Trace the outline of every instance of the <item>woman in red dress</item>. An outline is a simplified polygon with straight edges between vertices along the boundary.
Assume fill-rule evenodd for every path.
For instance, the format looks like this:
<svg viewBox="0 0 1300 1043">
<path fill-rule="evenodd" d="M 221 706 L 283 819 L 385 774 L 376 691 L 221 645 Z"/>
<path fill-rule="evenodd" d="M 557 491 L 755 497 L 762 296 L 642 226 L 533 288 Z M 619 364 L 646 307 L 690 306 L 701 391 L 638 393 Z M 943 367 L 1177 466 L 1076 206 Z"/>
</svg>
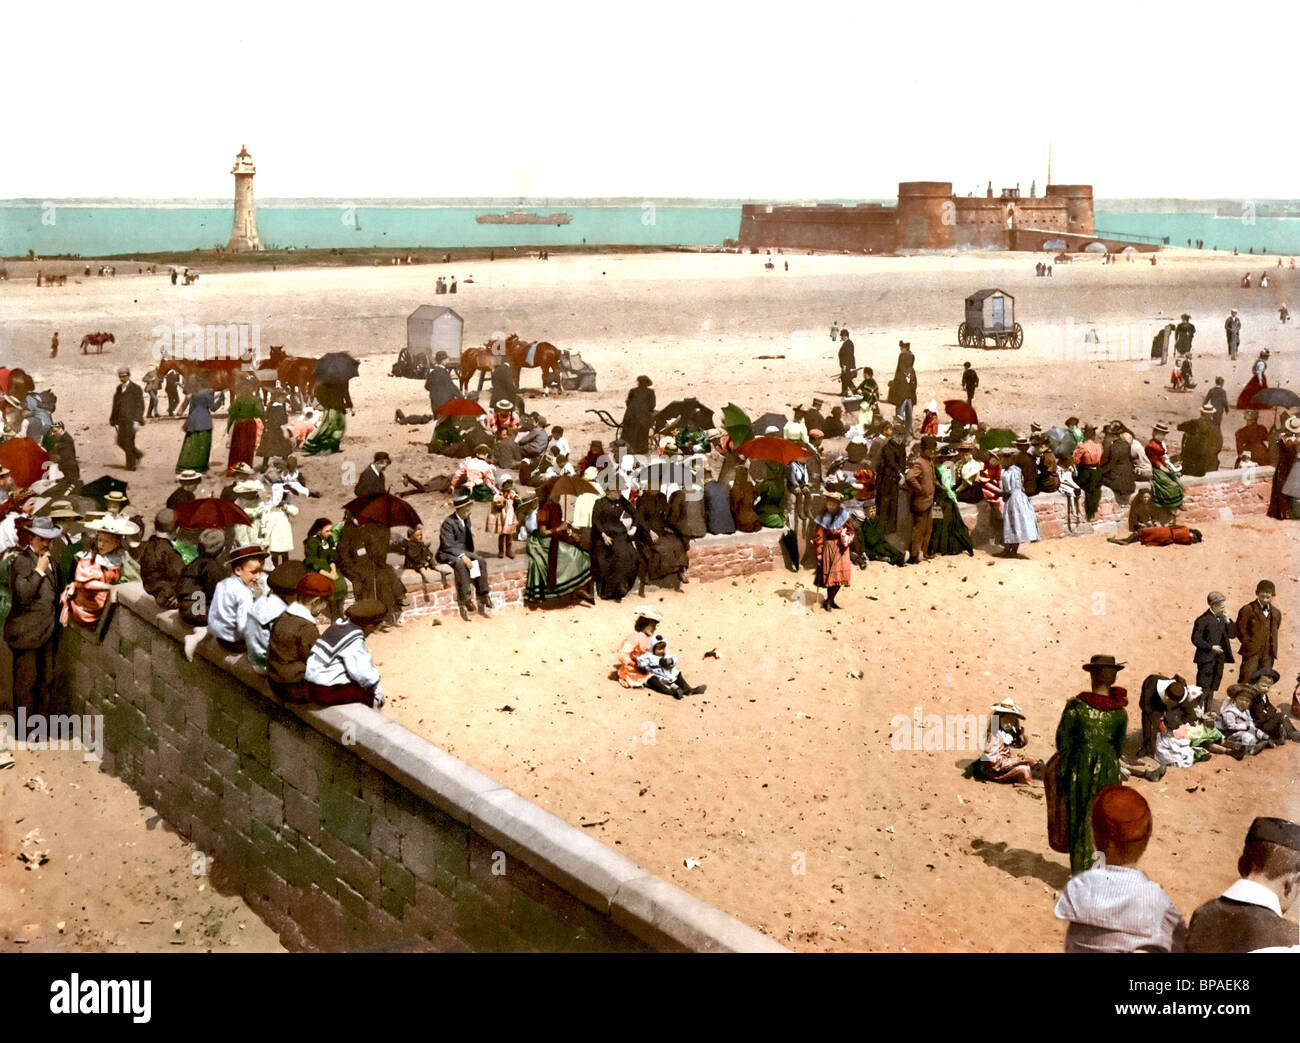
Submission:
<svg viewBox="0 0 1300 1043">
<path fill-rule="evenodd" d="M 1239 395 L 1235 407 L 1240 410 L 1246 410 L 1258 408 L 1253 401 L 1256 394 L 1269 386 L 1266 378 L 1267 362 L 1270 354 L 1268 350 L 1262 350 L 1253 368 L 1252 376 Z"/>
<path fill-rule="evenodd" d="M 817 562 L 815 585 L 827 591 L 823 606 L 826 611 L 843 608 L 834 601 L 840 588 L 850 584 L 852 568 L 849 549 L 853 539 L 853 529 L 848 511 L 842 504 L 842 496 L 836 492 L 826 492 L 823 512 L 814 519 L 813 539 Z"/>
</svg>

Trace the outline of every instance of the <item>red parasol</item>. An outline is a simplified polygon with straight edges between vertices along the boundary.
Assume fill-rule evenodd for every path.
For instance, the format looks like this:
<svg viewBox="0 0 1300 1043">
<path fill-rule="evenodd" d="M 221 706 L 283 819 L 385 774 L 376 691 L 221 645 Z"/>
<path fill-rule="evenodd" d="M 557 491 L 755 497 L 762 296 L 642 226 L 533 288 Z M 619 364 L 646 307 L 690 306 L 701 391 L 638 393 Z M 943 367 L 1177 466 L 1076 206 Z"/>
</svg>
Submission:
<svg viewBox="0 0 1300 1043">
<path fill-rule="evenodd" d="M 807 457 L 810 451 L 807 447 L 787 439 L 770 436 L 762 436 L 748 441 L 741 445 L 737 451 L 741 455 L 751 460 L 762 460 L 774 462 L 784 465 Z"/>
<path fill-rule="evenodd" d="M 377 523 L 391 528 L 404 526 L 413 527 L 421 523 L 419 515 L 408 502 L 390 493 L 384 492 L 367 494 L 356 498 L 344 505 L 344 509 L 353 515 L 359 523 Z"/>
<path fill-rule="evenodd" d="M 944 409 L 947 415 L 954 420 L 964 424 L 973 425 L 978 423 L 977 413 L 970 404 L 963 400 L 945 400 Z"/>
<path fill-rule="evenodd" d="M 174 511 L 177 527 L 185 529 L 224 529 L 237 524 L 249 525 L 251 521 L 247 513 L 234 502 L 218 498 L 209 497 L 195 499 L 178 505 Z"/>
<path fill-rule="evenodd" d="M 453 398 L 439 406 L 435 412 L 437 416 L 447 417 L 482 416 L 486 411 L 474 401 L 466 398 Z"/>
<path fill-rule="evenodd" d="M 7 440 L 0 445 L 0 463 L 10 471 L 13 482 L 16 487 L 27 487 L 47 477 L 48 454 L 42 447 L 30 438 L 16 437 Z"/>
</svg>

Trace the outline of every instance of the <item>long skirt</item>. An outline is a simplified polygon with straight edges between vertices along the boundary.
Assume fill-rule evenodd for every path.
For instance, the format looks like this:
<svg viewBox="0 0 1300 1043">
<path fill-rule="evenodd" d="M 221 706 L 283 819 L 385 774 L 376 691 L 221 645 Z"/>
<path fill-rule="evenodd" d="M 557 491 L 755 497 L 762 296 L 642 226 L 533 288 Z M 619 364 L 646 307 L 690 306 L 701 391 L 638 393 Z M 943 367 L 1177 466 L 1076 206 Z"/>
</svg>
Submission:
<svg viewBox="0 0 1300 1043">
<path fill-rule="evenodd" d="M 606 600 L 620 600 L 629 592 L 636 580 L 638 571 L 637 552 L 630 538 L 614 536 L 612 545 L 606 546 L 599 533 L 592 531 L 592 570 L 599 597 Z"/>
<path fill-rule="evenodd" d="M 1102 487 L 1102 474 L 1099 468 L 1081 464 L 1076 466 L 1076 482 L 1084 491 L 1084 498 L 1085 514 L 1088 520 L 1092 520 L 1100 503 Z"/>
<path fill-rule="evenodd" d="M 303 451 L 311 455 L 318 455 L 338 452 L 346 428 L 345 415 L 341 410 L 327 409 L 322 413 L 316 428 L 312 435 L 305 440 L 302 447 Z"/>
<path fill-rule="evenodd" d="M 973 556 L 973 544 L 970 533 L 955 504 L 945 496 L 941 501 L 942 517 L 934 522 L 927 552 L 930 555 L 956 555 L 964 552 Z"/>
<path fill-rule="evenodd" d="M 231 432 L 227 471 L 227 475 L 232 474 L 235 466 L 240 463 L 252 466 L 263 423 L 254 417 L 236 421 Z"/>
<path fill-rule="evenodd" d="M 648 451 L 650 423 L 648 419 L 643 420 L 639 418 L 631 419 L 625 417 L 621 432 L 623 440 L 627 443 L 632 453 L 645 455 Z"/>
<path fill-rule="evenodd" d="M 1167 510 L 1176 510 L 1180 508 L 1184 499 L 1184 489 L 1179 479 L 1164 470 L 1156 469 L 1152 472 L 1151 486 L 1152 496 L 1156 505 Z"/>
<path fill-rule="evenodd" d="M 285 511 L 275 508 L 268 511 L 266 517 L 266 528 L 267 550 L 272 554 L 287 553 L 292 553 L 295 547 L 291 520 Z"/>
<path fill-rule="evenodd" d="M 213 431 L 208 430 L 190 432 L 185 435 L 175 468 L 177 472 L 189 469 L 202 473 L 208 471 Z"/>
<path fill-rule="evenodd" d="M 540 601 L 564 597 L 584 587 L 592 577 L 592 558 L 578 546 L 560 540 L 535 534 L 526 541 L 529 565 L 524 595 L 525 601 Z M 553 551 L 555 556 L 553 577 L 551 573 L 551 555 Z"/>
<path fill-rule="evenodd" d="M 905 556 L 887 541 L 883 527 L 877 518 L 869 518 L 859 523 L 854 538 L 853 549 L 865 555 L 869 561 L 882 561 L 892 565 L 902 565 Z"/>
</svg>

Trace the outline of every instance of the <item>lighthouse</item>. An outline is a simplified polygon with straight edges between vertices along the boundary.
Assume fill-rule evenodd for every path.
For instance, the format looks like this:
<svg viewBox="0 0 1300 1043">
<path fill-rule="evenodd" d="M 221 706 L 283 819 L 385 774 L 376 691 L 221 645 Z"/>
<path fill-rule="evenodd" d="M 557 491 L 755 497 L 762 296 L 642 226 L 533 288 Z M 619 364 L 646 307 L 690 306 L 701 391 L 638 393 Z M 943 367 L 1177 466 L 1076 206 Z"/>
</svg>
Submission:
<svg viewBox="0 0 1300 1043">
<path fill-rule="evenodd" d="M 262 249 L 258 235 L 256 223 L 253 186 L 255 167 L 246 146 L 242 146 L 231 172 L 235 178 L 234 222 L 227 249 L 232 252 L 258 251 Z"/>
</svg>

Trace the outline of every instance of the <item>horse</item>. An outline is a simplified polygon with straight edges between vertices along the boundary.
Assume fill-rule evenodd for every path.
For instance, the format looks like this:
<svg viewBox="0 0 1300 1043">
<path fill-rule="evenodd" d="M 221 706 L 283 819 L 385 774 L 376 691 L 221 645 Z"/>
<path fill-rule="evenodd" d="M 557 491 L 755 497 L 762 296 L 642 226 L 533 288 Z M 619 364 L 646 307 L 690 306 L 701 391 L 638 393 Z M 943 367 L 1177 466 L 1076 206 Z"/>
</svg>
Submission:
<svg viewBox="0 0 1300 1043">
<path fill-rule="evenodd" d="M 100 332 L 96 332 L 84 336 L 81 342 L 81 354 L 88 354 L 87 346 L 93 346 L 97 348 L 96 353 L 102 354 L 103 348 L 106 343 L 112 344 L 116 342 L 112 333 Z"/>
<path fill-rule="evenodd" d="M 241 376 L 240 364 L 236 361 L 229 365 L 200 367 L 197 361 L 189 359 L 168 359 L 158 362 L 157 373 L 160 382 L 172 369 L 180 373 L 184 388 L 191 388 L 199 377 L 210 389 L 226 391 L 232 398 L 236 390 Z"/>
<path fill-rule="evenodd" d="M 560 387 L 559 370 L 560 351 L 554 345 L 544 341 L 537 342 L 535 346 L 522 340 L 516 334 L 511 334 L 502 342 L 489 342 L 482 348 L 463 351 L 461 355 L 460 372 L 460 382 L 462 393 L 466 391 L 473 373 L 480 370 L 490 371 L 504 358 L 510 366 L 516 387 L 519 383 L 520 370 L 524 368 L 541 368 L 543 388 Z M 533 357 L 531 363 L 527 360 L 531 349 Z"/>
<path fill-rule="evenodd" d="M 272 381 L 264 378 L 261 382 L 264 390 L 277 382 L 287 389 L 298 391 L 305 401 L 310 401 L 314 395 L 316 383 L 314 372 L 317 358 L 290 355 L 285 352 L 283 345 L 270 345 L 268 358 L 258 363 L 258 370 L 275 370 L 275 377 Z"/>
</svg>

